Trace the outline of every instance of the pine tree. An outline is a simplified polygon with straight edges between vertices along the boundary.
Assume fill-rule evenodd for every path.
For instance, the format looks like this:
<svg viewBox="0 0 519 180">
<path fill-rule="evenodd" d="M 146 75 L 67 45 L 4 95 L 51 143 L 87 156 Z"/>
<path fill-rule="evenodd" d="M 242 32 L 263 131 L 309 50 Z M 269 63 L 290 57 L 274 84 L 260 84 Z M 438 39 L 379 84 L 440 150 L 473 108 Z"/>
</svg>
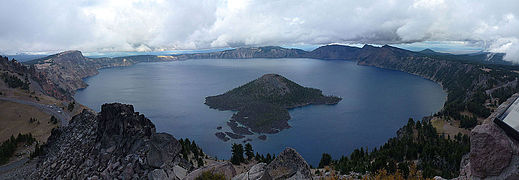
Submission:
<svg viewBox="0 0 519 180">
<path fill-rule="evenodd" d="M 245 158 L 244 160 L 243 151 L 244 153 L 243 146 L 240 144 L 233 144 L 232 146 L 232 150 L 231 163 L 236 164 L 234 165 L 238 165 L 243 162 L 244 162 Z"/>
<path fill-rule="evenodd" d="M 261 157 L 257 151 L 256 153 L 255 160 L 259 162 L 261 162 Z"/>
<path fill-rule="evenodd" d="M 324 153 L 322 155 L 321 161 L 320 159 L 319 166 L 317 167 L 322 168 L 325 166 L 331 165 L 330 164 L 332 160 L 332 158 L 330 154 Z"/>
<path fill-rule="evenodd" d="M 254 152 L 251 144 L 249 143 L 248 142 L 245 146 L 245 153 L 247 157 L 248 160 L 251 160 L 254 156 Z"/>
<path fill-rule="evenodd" d="M 204 166 L 204 162 L 203 162 L 202 158 L 198 158 L 197 160 L 197 164 L 199 168 L 200 167 Z"/>
</svg>

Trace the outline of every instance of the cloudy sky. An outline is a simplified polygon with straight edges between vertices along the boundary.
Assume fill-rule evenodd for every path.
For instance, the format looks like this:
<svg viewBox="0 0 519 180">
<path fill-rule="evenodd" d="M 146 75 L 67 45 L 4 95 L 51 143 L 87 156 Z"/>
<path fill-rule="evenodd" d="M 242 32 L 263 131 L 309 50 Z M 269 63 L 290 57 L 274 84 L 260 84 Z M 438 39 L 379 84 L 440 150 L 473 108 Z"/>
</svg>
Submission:
<svg viewBox="0 0 519 180">
<path fill-rule="evenodd" d="M 519 3 L 515 0 L 490 0 L 486 1 L 470 0 L 342 0 L 191 0 L 75 0 L 0 0 L 0 53 L 39 52 L 53 52 L 72 49 L 77 49 L 86 52 L 129 51 L 153 51 L 207 49 L 250 46 L 279 45 L 289 47 L 305 47 L 333 43 L 358 44 L 398 44 L 409 47 L 416 45 L 426 46 L 467 47 L 494 52 L 507 52 L 506 59 L 519 62 Z"/>
</svg>

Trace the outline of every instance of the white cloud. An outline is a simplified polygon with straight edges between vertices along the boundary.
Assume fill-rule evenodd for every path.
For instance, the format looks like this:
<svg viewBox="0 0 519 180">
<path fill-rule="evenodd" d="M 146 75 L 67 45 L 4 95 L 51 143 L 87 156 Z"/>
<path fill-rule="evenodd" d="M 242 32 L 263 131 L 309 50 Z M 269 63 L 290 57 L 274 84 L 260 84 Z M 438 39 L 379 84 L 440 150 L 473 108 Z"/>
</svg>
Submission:
<svg viewBox="0 0 519 180">
<path fill-rule="evenodd" d="M 213 48 L 245 46 L 280 45 L 309 45 L 335 43 L 369 43 L 382 44 L 411 43 L 427 41 L 442 41 L 465 42 L 493 52 L 505 52 L 507 60 L 519 62 L 519 4 L 513 0 L 498 0 L 494 1 L 464 0 L 451 1 L 439 0 L 368 0 L 364 1 L 302 0 L 269 1 L 261 0 L 202 0 L 180 1 L 158 0 L 80 0 L 76 1 L 60 0 L 41 0 L 37 1 L 23 0 L 0 0 L 2 7 L 0 14 L 0 52 L 58 51 L 72 49 L 79 49 L 85 51 L 142 51 Z"/>
</svg>

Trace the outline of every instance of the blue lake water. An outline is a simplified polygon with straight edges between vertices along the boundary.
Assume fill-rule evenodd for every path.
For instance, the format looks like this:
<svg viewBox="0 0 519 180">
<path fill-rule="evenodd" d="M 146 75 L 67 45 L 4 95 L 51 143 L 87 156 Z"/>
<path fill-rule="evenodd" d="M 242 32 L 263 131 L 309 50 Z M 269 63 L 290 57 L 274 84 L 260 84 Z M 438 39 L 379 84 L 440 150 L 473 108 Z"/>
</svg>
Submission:
<svg viewBox="0 0 519 180">
<path fill-rule="evenodd" d="M 294 147 L 311 165 L 317 165 L 323 152 L 331 153 L 334 158 L 349 154 L 353 149 L 363 147 L 373 148 L 383 144 L 391 137 L 395 136 L 398 129 L 407 123 L 408 118 L 420 119 L 424 116 L 433 114 L 441 109 L 446 98 L 446 94 L 438 84 L 420 77 L 402 72 L 358 65 L 351 61 L 332 61 L 309 59 L 211 59 L 138 64 L 128 67 L 101 69 L 100 74 L 86 79 L 89 86 L 77 92 L 75 100 L 99 112 L 102 103 L 117 102 L 133 104 L 136 110 L 146 115 L 156 126 L 157 131 L 170 133 L 176 137 L 193 139 L 207 154 L 221 158 L 230 158 L 231 143 L 241 143 L 242 140 L 221 141 L 213 134 L 231 130 L 225 125 L 234 112 L 213 110 L 204 104 L 204 97 L 220 94 L 253 80 L 267 73 L 277 73 L 301 85 L 321 89 L 325 95 L 335 95 L 344 98 L 338 105 L 314 105 L 290 110 L 291 119 L 289 123 L 292 127 L 277 134 L 267 135 L 267 141 L 258 140 L 256 135 L 250 136 L 255 152 L 277 154 L 287 147 Z M 217 126 L 222 126 L 224 130 L 216 130 Z"/>
</svg>

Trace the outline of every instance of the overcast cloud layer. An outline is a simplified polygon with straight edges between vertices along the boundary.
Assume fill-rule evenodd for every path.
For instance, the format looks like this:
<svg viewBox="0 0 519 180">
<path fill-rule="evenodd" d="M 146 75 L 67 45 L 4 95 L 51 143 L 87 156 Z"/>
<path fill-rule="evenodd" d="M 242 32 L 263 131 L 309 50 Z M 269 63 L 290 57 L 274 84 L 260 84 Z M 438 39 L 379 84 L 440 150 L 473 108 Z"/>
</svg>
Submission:
<svg viewBox="0 0 519 180">
<path fill-rule="evenodd" d="M 76 1 L 64 0 L 0 0 L 2 9 L 0 13 L 0 52 L 7 53 L 47 51 L 57 51 L 75 49 L 89 52 L 98 51 L 153 51 L 183 49 L 198 49 L 251 46 L 280 45 L 291 46 L 336 43 L 357 43 L 390 44 L 429 41 L 450 41 L 477 46 L 492 52 L 505 52 L 507 60 L 519 62 L 519 3 L 515 0 L 490 0 L 486 1 L 468 0 L 451 1 L 435 0 L 365 0 L 359 1 L 317 0 L 229 0 L 225 1 L 207 0 L 153 0 L 149 1 L 131 0 L 80 0 Z"/>
</svg>

